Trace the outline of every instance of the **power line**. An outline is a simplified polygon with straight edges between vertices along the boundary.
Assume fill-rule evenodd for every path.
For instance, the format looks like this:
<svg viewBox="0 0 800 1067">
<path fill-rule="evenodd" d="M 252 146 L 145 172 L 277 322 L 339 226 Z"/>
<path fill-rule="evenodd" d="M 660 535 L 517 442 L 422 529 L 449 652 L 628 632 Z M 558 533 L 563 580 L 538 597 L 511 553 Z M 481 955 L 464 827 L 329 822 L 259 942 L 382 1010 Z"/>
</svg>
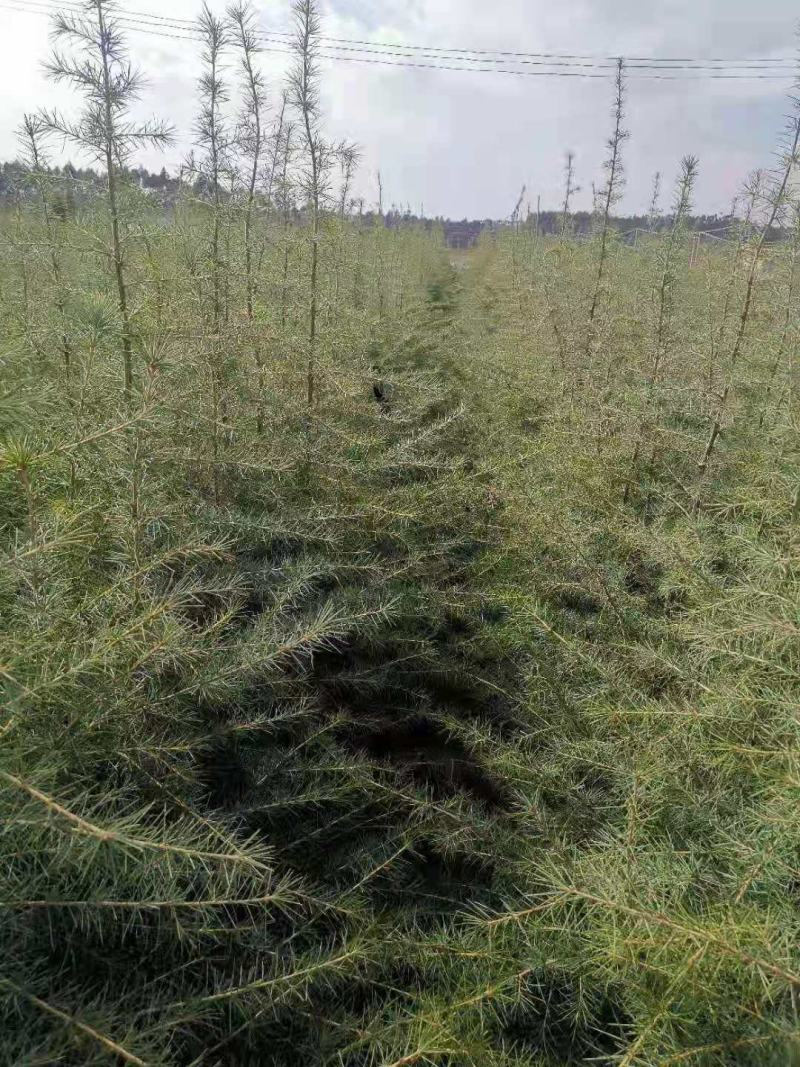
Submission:
<svg viewBox="0 0 800 1067">
<path fill-rule="evenodd" d="M 472 55 L 529 58 L 550 58 L 570 60 L 599 60 L 615 63 L 620 56 L 614 55 L 507 51 L 457 47 L 448 47 L 363 40 L 321 35 L 321 40 L 344 44 L 381 48 L 401 48 L 406 51 L 438 53 L 455 53 Z M 747 65 L 778 65 L 789 64 L 794 68 L 798 61 L 795 55 L 777 57 L 759 57 L 747 58 L 725 57 L 663 57 L 629 56 L 624 57 L 627 63 L 719 63 L 729 67 Z M 131 15 L 180 28 L 196 27 L 192 20 L 169 17 L 152 13 L 118 8 L 123 15 Z M 291 38 L 295 35 L 289 31 L 270 30 L 266 32 L 271 36 Z M 68 0 L 64 6 L 79 7 L 75 0 Z M 59 0 L 52 0 L 55 7 Z"/>
<path fill-rule="evenodd" d="M 365 41 L 350 37 L 335 37 L 322 34 L 320 39 L 334 43 L 379 48 L 400 48 L 406 51 L 439 52 L 479 55 L 497 55 L 504 58 L 579 60 L 599 60 L 616 63 L 620 55 L 584 54 L 561 52 L 531 52 L 503 51 L 499 49 L 469 48 L 458 48 L 429 45 L 414 45 L 395 42 Z M 730 67 L 748 65 L 779 65 L 788 64 L 794 68 L 798 62 L 796 55 L 784 55 L 780 57 L 756 57 L 751 59 L 726 57 L 692 57 L 688 55 L 674 55 L 670 57 L 651 57 L 647 55 L 626 55 L 625 63 L 720 63 Z M 179 29 L 196 26 L 192 19 L 168 17 L 145 12 L 120 10 L 124 15 L 132 15 L 165 23 Z M 292 38 L 294 34 L 286 30 L 270 30 L 268 35 Z M 69 6 L 80 6 L 72 0 Z"/>
<path fill-rule="evenodd" d="M 63 4 L 51 7 L 33 7 L 35 3 L 44 4 L 46 0 L 6 0 L 0 3 L 0 7 L 8 10 L 47 17 L 63 9 L 67 5 Z M 172 39 L 197 42 L 201 39 L 196 35 L 170 33 L 155 29 L 151 29 L 147 24 L 141 24 L 132 20 L 116 18 L 115 21 L 124 26 L 127 30 Z"/>
<path fill-rule="evenodd" d="M 496 64 L 504 60 L 452 57 L 451 64 L 440 62 L 443 57 L 400 51 L 389 51 L 384 47 L 355 47 L 323 44 L 319 51 L 320 58 L 341 62 L 350 62 L 413 69 L 431 69 L 472 73 L 493 73 L 516 76 L 587 78 L 605 78 L 609 75 L 594 72 L 614 69 L 616 64 L 594 61 L 589 57 L 569 57 L 550 52 L 554 59 L 519 59 L 512 62 L 515 67 L 522 65 L 549 68 L 536 71 L 474 65 L 481 62 Z M 775 73 L 776 68 L 765 66 L 748 68 L 746 73 L 730 73 L 736 66 L 725 68 L 667 63 L 664 59 L 646 63 L 640 59 L 637 66 L 629 67 L 630 77 L 654 80 L 744 79 L 749 80 L 786 80 L 785 73 Z M 196 25 L 187 20 L 169 20 L 160 16 L 129 17 L 123 8 L 119 10 L 116 21 L 130 31 L 171 39 L 197 41 L 201 39 Z M 54 0 L 29 0 L 25 6 L 19 6 L 21 0 L 7 0 L 1 5 L 7 9 L 42 15 L 53 13 L 66 7 L 71 15 L 83 10 L 79 4 Z M 276 32 L 258 34 L 261 41 L 268 42 L 267 52 L 289 54 L 293 51 L 282 38 L 286 34 Z M 687 71 L 685 75 L 635 74 L 640 70 L 656 71 L 671 70 Z M 161 24 L 185 28 L 185 34 L 173 33 L 161 28 Z M 536 53 L 515 53 L 521 56 Z M 693 72 L 702 72 L 697 76 L 691 76 Z M 407 46 L 415 49 L 423 46 Z"/>
<path fill-rule="evenodd" d="M 538 71 L 506 70 L 494 68 L 482 68 L 415 62 L 396 62 L 389 59 L 383 60 L 359 56 L 351 56 L 339 55 L 336 51 L 319 51 L 320 58 L 344 62 L 350 62 L 409 68 L 460 71 L 470 73 L 490 73 L 526 76 L 588 78 L 607 79 L 607 75 L 598 73 L 574 71 Z M 157 30 L 125 19 L 117 18 L 118 23 L 131 31 L 162 38 L 189 41 L 199 44 L 202 39 L 196 31 L 192 31 L 194 35 L 186 35 Z M 1 8 L 46 16 L 47 11 L 33 10 L 29 7 L 16 6 L 7 0 L 0 4 Z M 281 46 L 267 45 L 260 48 L 264 52 L 288 55 L 295 54 L 288 45 Z"/>
<path fill-rule="evenodd" d="M 445 53 L 478 56 L 490 56 L 579 61 L 584 60 L 594 64 L 610 62 L 615 63 L 619 56 L 540 52 L 520 52 L 497 50 L 453 48 L 392 42 L 369 41 L 321 35 L 321 40 L 335 43 L 362 46 L 356 50 L 371 49 L 402 49 L 403 53 L 416 52 L 433 53 Z M 744 67 L 780 66 L 788 64 L 794 67 L 798 61 L 792 56 L 746 58 L 716 57 L 660 57 L 626 56 L 626 63 L 660 66 L 664 64 L 722 64 L 729 69 Z M 124 21 L 137 24 L 145 20 L 156 25 L 163 25 L 186 32 L 197 32 L 196 22 L 188 19 L 182 19 L 117 7 Z M 76 0 L 28 0 L 28 4 L 37 3 L 49 10 L 70 9 L 74 12 L 83 10 L 83 6 Z M 268 37 L 293 38 L 293 34 L 289 31 L 269 30 L 259 35 Z M 489 62 L 499 62 L 502 60 L 483 60 Z M 134 16 L 131 20 L 124 16 Z"/>
<path fill-rule="evenodd" d="M 550 59 L 514 59 L 514 65 L 529 66 L 565 67 L 598 70 L 617 70 L 617 60 L 610 62 L 587 59 L 569 59 L 565 57 Z M 338 44 L 335 48 L 336 53 L 352 53 L 413 59 L 422 58 L 431 59 L 441 62 L 442 58 L 431 55 L 419 55 L 405 50 L 405 46 L 398 46 L 404 50 L 394 51 L 364 47 L 352 47 Z M 740 69 L 735 65 L 725 68 L 669 63 L 662 61 L 650 63 L 639 62 L 633 67 L 627 59 L 629 72 L 639 70 L 670 70 L 674 69 L 719 71 Z M 457 59 L 461 63 L 485 63 L 500 64 L 508 61 L 501 59 L 481 59 L 465 57 Z M 774 70 L 772 67 L 753 67 L 743 69 L 762 70 Z M 262 39 L 269 39 L 274 35 L 267 33 L 261 35 Z M 326 49 L 334 46 L 322 45 Z"/>
</svg>

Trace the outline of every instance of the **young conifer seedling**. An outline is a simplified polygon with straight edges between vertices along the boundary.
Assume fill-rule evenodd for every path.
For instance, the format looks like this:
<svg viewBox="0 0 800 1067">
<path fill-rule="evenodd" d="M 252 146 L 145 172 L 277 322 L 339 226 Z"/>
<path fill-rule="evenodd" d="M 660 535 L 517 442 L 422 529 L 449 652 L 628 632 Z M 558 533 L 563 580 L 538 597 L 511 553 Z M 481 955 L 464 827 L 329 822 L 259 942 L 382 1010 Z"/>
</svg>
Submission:
<svg viewBox="0 0 800 1067">
<path fill-rule="evenodd" d="M 236 143 L 245 168 L 244 236 L 246 317 L 251 337 L 258 377 L 257 390 L 257 433 L 264 433 L 264 394 L 266 385 L 261 345 L 254 334 L 256 279 L 256 255 L 254 247 L 254 228 L 256 216 L 256 197 L 266 140 L 265 128 L 266 92 L 263 76 L 256 66 L 260 50 L 255 25 L 255 14 L 250 6 L 240 2 L 230 7 L 228 13 L 234 45 L 239 53 L 243 78 L 243 100 L 236 133 Z"/>
<path fill-rule="evenodd" d="M 323 199 L 327 186 L 328 171 L 330 164 L 328 147 L 322 136 L 320 125 L 320 101 L 318 51 L 321 26 L 316 0 L 295 0 L 293 9 L 295 28 L 292 46 L 296 57 L 295 65 L 290 77 L 290 87 L 293 103 L 299 115 L 303 138 L 303 154 L 302 189 L 311 213 L 310 241 L 311 251 L 310 273 L 308 281 L 307 400 L 309 408 L 313 407 L 316 399 L 316 370 L 320 243 Z"/>
<path fill-rule="evenodd" d="M 51 191 L 52 178 L 49 173 L 49 163 L 43 142 L 48 130 L 40 116 L 30 114 L 24 116 L 20 136 L 28 166 L 28 173 L 38 193 L 44 224 L 49 266 L 54 293 L 54 303 L 59 326 L 61 352 L 66 376 L 69 381 L 72 348 L 66 305 L 67 293 L 62 262 L 63 253 L 59 222 L 53 207 Z"/>
<path fill-rule="evenodd" d="M 658 431 L 659 398 L 660 383 L 672 345 L 672 327 L 675 308 L 674 293 L 678 275 L 678 257 L 684 241 L 687 219 L 691 212 L 692 198 L 699 164 L 695 157 L 687 156 L 682 161 L 673 206 L 672 227 L 659 252 L 660 277 L 655 296 L 656 321 L 652 357 L 645 388 L 645 408 L 640 418 L 630 473 L 625 486 L 623 502 L 628 503 L 632 485 L 637 475 L 639 458 L 649 429 L 656 435 Z M 657 448 L 654 440 L 652 466 Z M 648 425 L 655 413 L 655 426 Z"/>
<path fill-rule="evenodd" d="M 605 185 L 595 198 L 597 217 L 598 249 L 596 271 L 593 287 L 593 293 L 588 315 L 586 349 L 587 356 L 591 356 L 596 342 L 597 318 L 604 300 L 604 293 L 612 236 L 612 210 L 620 201 L 625 185 L 625 174 L 623 158 L 623 147 L 630 134 L 624 127 L 626 98 L 625 62 L 620 58 L 617 63 L 613 112 L 613 132 L 607 143 L 608 153 L 604 166 L 607 176 Z"/>
<path fill-rule="evenodd" d="M 793 115 L 789 121 L 778 167 L 764 194 L 766 206 L 765 216 L 748 251 L 749 258 L 744 295 L 732 346 L 725 371 L 725 381 L 713 417 L 710 433 L 698 465 L 701 481 L 693 502 L 693 511 L 696 515 L 701 505 L 702 486 L 711 460 L 722 432 L 735 382 L 755 308 L 762 265 L 762 258 L 768 238 L 774 227 L 785 218 L 791 187 L 791 181 L 799 161 L 798 154 L 800 147 L 800 101 L 796 101 Z"/>
<path fill-rule="evenodd" d="M 132 310 L 127 275 L 127 220 L 122 200 L 122 187 L 126 165 L 135 151 L 147 146 L 165 147 L 172 139 L 171 127 L 160 121 L 138 123 L 131 116 L 131 108 L 140 95 L 143 84 L 142 74 L 129 62 L 122 24 L 115 19 L 111 0 L 82 0 L 78 13 L 59 13 L 54 20 L 53 37 L 68 51 L 55 50 L 45 68 L 52 81 L 70 83 L 85 98 L 84 110 L 78 119 L 72 120 L 56 110 L 42 111 L 41 127 L 58 135 L 90 155 L 104 167 L 111 242 L 110 255 L 115 277 L 121 328 L 121 345 L 125 401 L 130 404 L 134 382 Z"/>
</svg>

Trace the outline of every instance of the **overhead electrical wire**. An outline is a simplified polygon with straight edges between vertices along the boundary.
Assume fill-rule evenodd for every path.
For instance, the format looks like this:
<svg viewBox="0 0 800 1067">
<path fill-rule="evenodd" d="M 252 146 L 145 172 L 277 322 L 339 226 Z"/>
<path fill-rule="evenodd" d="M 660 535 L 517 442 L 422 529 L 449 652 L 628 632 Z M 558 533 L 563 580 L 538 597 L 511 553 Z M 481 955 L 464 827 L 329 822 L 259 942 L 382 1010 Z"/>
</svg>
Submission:
<svg viewBox="0 0 800 1067">
<path fill-rule="evenodd" d="M 616 66 L 616 57 L 459 49 L 375 42 L 360 42 L 345 38 L 323 37 L 318 51 L 319 59 L 412 69 L 429 69 L 483 74 L 488 73 L 528 77 L 606 78 Z M 704 79 L 771 80 L 786 81 L 789 70 L 778 65 L 790 62 L 789 57 L 758 60 L 684 59 L 645 57 L 625 57 L 630 77 L 652 80 L 700 80 Z M 199 41 L 197 25 L 189 20 L 170 18 L 115 6 L 114 15 L 116 21 L 130 31 L 169 39 Z M 83 6 L 73 0 L 0 0 L 0 8 L 47 16 L 62 11 L 75 16 L 83 11 Z M 256 33 L 264 51 L 279 54 L 291 54 L 289 31 L 265 31 Z M 672 74 L 661 71 L 681 71 L 686 73 Z M 538 69 L 510 69 L 533 66 Z M 725 63 L 723 67 L 711 65 Z"/>
<path fill-rule="evenodd" d="M 490 56 L 544 58 L 548 57 L 573 60 L 603 60 L 616 62 L 618 55 L 580 54 L 545 52 L 524 52 L 435 46 L 362 40 L 321 35 L 320 39 L 337 43 L 375 47 L 400 48 L 409 51 L 418 51 L 434 53 L 455 53 Z M 797 56 L 769 57 L 758 57 L 738 59 L 727 57 L 659 57 L 625 56 L 626 63 L 718 63 L 730 66 L 774 64 L 790 64 L 794 66 L 797 62 Z M 194 20 L 177 18 L 123 8 L 117 4 L 117 9 L 121 14 L 182 28 L 197 29 Z M 40 0 L 52 7 L 65 7 L 80 9 L 82 5 L 74 0 Z M 271 36 L 291 38 L 295 35 L 290 31 L 269 31 Z"/>
<path fill-rule="evenodd" d="M 587 61 L 579 65 L 607 67 L 614 67 L 619 56 L 558 53 L 515 52 L 498 50 L 449 48 L 390 42 L 363 41 L 347 38 L 327 37 L 322 35 L 320 40 L 360 46 L 344 49 L 337 47 L 336 51 L 353 51 L 400 56 L 415 52 L 432 53 L 428 58 L 436 58 L 433 53 L 457 54 L 459 62 L 503 62 L 503 59 L 469 59 L 470 56 L 489 56 L 546 59 L 550 58 L 556 61 Z M 672 64 L 692 64 L 691 69 L 716 69 L 695 64 L 725 64 L 726 69 L 756 69 L 787 64 L 796 65 L 796 59 L 790 56 L 743 59 L 688 57 L 648 57 L 626 56 L 625 64 L 644 64 L 643 69 L 665 69 Z M 119 12 L 118 21 L 135 26 L 150 24 L 154 26 L 167 26 L 197 35 L 197 23 L 189 20 L 130 10 L 117 6 L 115 10 Z M 29 7 L 44 8 L 47 12 L 65 9 L 77 13 L 83 10 L 82 5 L 74 0 L 11 0 L 25 9 Z M 274 31 L 257 32 L 261 38 L 293 38 L 293 34 L 288 31 Z"/>
</svg>

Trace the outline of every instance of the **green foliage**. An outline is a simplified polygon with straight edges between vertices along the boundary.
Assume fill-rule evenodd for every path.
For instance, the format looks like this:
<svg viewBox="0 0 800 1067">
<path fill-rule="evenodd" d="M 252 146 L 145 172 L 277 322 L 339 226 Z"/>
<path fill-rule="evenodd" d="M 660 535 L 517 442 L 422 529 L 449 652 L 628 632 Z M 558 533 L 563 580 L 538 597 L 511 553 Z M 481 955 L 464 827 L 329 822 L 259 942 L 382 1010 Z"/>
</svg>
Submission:
<svg viewBox="0 0 800 1067">
<path fill-rule="evenodd" d="M 0 552 L 0 1061 L 11 1064 L 266 1065 L 273 1067 L 559 1067 L 571 1063 L 784 1065 L 798 1060 L 798 836 L 797 241 L 768 243 L 756 196 L 738 242 L 696 249 L 686 226 L 695 161 L 684 160 L 674 224 L 630 247 L 601 227 L 589 244 L 570 239 L 569 205 L 557 240 L 511 232 L 454 262 L 435 235 L 359 225 L 346 211 L 355 150 L 339 146 L 344 192 L 328 195 L 329 152 L 317 131 L 314 49 L 299 56 L 296 96 L 313 91 L 301 158 L 292 156 L 290 102 L 265 132 L 246 8 L 234 8 L 248 100 L 232 137 L 208 109 L 217 71 L 203 82 L 205 192 L 185 186 L 170 213 L 117 172 L 118 217 L 124 222 L 125 315 L 113 259 L 96 253 L 108 236 L 109 203 L 55 213 L 43 163 L 30 159 L 31 194 L 0 219 Z M 130 391 L 119 390 L 121 340 L 130 341 Z M 623 143 L 621 70 L 612 153 Z M 210 157 L 212 134 L 225 139 L 224 166 Z M 299 5 L 298 16 L 317 33 L 314 4 Z M 206 27 L 222 49 L 231 26 Z M 308 392 L 310 334 L 313 342 L 313 403 Z M 715 447 L 698 468 L 717 420 Z"/>
</svg>

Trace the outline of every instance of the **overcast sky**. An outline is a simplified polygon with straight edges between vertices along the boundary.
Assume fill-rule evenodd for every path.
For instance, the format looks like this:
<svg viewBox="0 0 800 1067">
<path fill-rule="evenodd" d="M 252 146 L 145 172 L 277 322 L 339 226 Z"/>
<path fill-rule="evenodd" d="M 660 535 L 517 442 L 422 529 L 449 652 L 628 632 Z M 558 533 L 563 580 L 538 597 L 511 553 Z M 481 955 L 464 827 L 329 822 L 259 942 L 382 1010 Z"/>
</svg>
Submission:
<svg viewBox="0 0 800 1067">
<path fill-rule="evenodd" d="M 359 191 L 371 204 L 376 198 L 375 171 L 382 169 L 385 201 L 454 217 L 502 217 L 510 214 L 523 181 L 546 208 L 559 202 L 565 150 L 574 149 L 582 192 L 575 206 L 588 206 L 592 181 L 601 182 L 604 142 L 609 133 L 612 84 L 606 80 L 507 76 L 326 61 L 322 62 L 324 107 L 329 135 L 358 141 L 364 152 Z M 322 0 L 326 35 L 442 47 L 612 55 L 748 58 L 792 55 L 797 4 L 786 0 L 541 0 Z M 653 173 L 661 169 L 670 185 L 682 154 L 695 153 L 702 160 L 696 207 L 703 211 L 725 211 L 746 173 L 769 162 L 787 113 L 791 74 L 780 80 L 630 80 L 628 125 L 632 137 L 626 147 L 628 186 L 620 210 L 637 214 L 646 210 Z M 49 24 L 40 0 L 0 0 L 0 159 L 16 154 L 14 131 L 24 111 L 43 105 L 72 108 L 70 94 L 47 83 L 40 68 L 49 51 Z M 147 166 L 175 168 L 190 146 L 198 62 L 192 42 L 131 32 L 130 49 L 150 80 L 140 110 L 168 118 L 178 130 L 176 145 L 162 156 L 150 152 L 140 160 Z M 197 16 L 199 0 L 124 0 L 123 8 L 184 20 Z M 263 29 L 284 30 L 289 26 L 289 0 L 256 0 Z M 265 54 L 263 66 L 277 99 L 286 59 L 282 54 Z M 211 9 L 223 13 L 226 0 L 211 0 Z"/>
</svg>

